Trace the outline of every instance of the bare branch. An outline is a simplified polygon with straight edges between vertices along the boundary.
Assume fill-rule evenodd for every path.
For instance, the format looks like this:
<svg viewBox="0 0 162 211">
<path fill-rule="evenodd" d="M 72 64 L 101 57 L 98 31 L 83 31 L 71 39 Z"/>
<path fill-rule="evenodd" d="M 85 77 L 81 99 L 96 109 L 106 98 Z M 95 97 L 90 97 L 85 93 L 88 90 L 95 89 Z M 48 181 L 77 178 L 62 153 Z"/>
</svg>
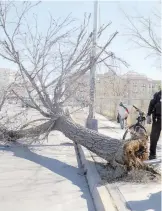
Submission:
<svg viewBox="0 0 162 211">
<path fill-rule="evenodd" d="M 137 46 L 151 50 L 151 52 L 155 53 L 157 57 L 160 57 L 161 55 L 161 44 L 160 27 L 156 26 L 157 23 L 159 23 L 159 18 L 160 18 L 157 14 L 157 16 L 154 15 L 155 19 L 156 17 L 155 24 L 153 21 L 153 17 L 143 18 L 145 17 L 132 17 L 128 16 L 123 10 L 123 12 L 130 25 L 129 29 L 128 27 L 128 32 L 129 33 L 125 34 L 132 38 L 131 39 Z"/>
</svg>

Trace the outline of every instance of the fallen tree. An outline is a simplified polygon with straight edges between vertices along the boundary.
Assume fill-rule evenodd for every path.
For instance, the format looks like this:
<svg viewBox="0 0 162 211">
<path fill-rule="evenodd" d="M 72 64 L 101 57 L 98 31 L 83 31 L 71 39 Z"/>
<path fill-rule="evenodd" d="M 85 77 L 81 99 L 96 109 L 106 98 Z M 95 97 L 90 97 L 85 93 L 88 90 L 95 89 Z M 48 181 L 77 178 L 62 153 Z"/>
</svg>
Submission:
<svg viewBox="0 0 162 211">
<path fill-rule="evenodd" d="M 147 143 L 148 137 L 144 134 L 136 140 L 128 142 L 124 142 L 121 140 L 111 138 L 85 128 L 80 125 L 75 123 L 70 116 L 64 109 L 65 103 L 74 95 L 69 90 L 73 82 L 69 79 L 72 77 L 75 83 L 83 75 L 88 72 L 92 64 L 90 60 L 93 33 L 88 34 L 87 30 L 90 17 L 85 15 L 82 25 L 78 28 L 70 27 L 73 20 L 68 17 L 64 20 L 60 22 L 56 21 L 50 16 L 50 24 L 45 33 L 39 32 L 38 22 L 35 16 L 33 17 L 34 23 L 34 29 L 28 24 L 26 16 L 34 7 L 38 6 L 38 3 L 32 4 L 28 2 L 24 2 L 18 10 L 17 3 L 11 2 L 0 2 L 0 29 L 3 33 L 3 39 L 0 40 L 0 56 L 17 65 L 21 80 L 25 87 L 29 98 L 32 103 L 27 105 L 40 113 L 44 118 L 27 123 L 16 130 L 10 130 L 5 126 L 0 128 L 0 137 L 2 141 L 15 141 L 24 138 L 37 138 L 44 134 L 46 138 L 52 130 L 56 130 L 60 131 L 67 137 L 77 143 L 82 145 L 106 160 L 112 167 L 116 173 L 114 176 L 119 177 L 126 173 L 130 168 L 145 168 L 141 161 L 147 159 Z M 109 46 L 119 32 L 114 32 L 109 38 L 98 50 L 96 57 L 93 61 L 107 63 L 112 56 L 117 61 L 126 65 L 124 61 L 119 58 L 115 57 L 114 53 L 107 50 Z M 110 24 L 103 26 L 98 30 L 98 40 L 102 34 Z M 16 14 L 16 19 L 12 22 L 7 19 L 11 18 L 8 13 L 12 10 L 16 11 L 9 14 Z M 13 89 L 13 93 L 22 101 L 27 104 L 24 100 L 22 96 Z M 45 121 L 34 127 L 29 124 L 40 121 Z M 12 33 L 9 29 L 9 25 L 12 25 Z M 24 24 L 27 26 L 24 30 Z M 144 153 L 140 154 L 141 150 Z"/>
<path fill-rule="evenodd" d="M 64 112 L 55 120 L 50 120 L 34 128 L 30 128 L 25 130 L 9 131 L 3 131 L 3 137 L 10 141 L 15 141 L 21 139 L 25 137 L 32 138 L 39 135 L 44 134 L 48 132 L 49 133 L 54 130 L 57 130 L 63 133 L 67 137 L 77 143 L 85 147 L 107 161 L 116 172 L 119 172 L 115 175 L 121 176 L 133 168 L 145 168 L 144 164 L 141 161 L 148 159 L 148 150 L 147 152 L 148 139 L 147 135 L 142 134 L 141 137 L 134 140 L 128 140 L 127 142 L 123 142 L 123 140 L 114 139 L 85 128 L 82 126 L 76 123 L 68 116 Z"/>
</svg>

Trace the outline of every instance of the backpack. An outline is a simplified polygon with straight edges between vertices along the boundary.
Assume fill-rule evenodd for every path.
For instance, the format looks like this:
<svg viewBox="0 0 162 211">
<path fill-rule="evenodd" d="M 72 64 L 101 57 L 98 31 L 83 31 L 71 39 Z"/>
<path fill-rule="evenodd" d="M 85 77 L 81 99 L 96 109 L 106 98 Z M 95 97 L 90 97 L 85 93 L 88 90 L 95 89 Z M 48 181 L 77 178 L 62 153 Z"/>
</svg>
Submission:
<svg viewBox="0 0 162 211">
<path fill-rule="evenodd" d="M 156 93 L 154 97 L 156 102 L 154 109 L 154 112 L 155 116 L 161 116 L 161 91 L 157 93 Z"/>
</svg>

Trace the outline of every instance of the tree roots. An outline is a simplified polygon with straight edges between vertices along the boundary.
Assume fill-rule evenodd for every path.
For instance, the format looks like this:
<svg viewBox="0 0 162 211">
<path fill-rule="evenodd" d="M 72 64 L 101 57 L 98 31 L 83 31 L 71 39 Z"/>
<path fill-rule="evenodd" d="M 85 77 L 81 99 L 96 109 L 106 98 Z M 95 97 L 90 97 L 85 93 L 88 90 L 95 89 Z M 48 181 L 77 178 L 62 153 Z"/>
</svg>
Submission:
<svg viewBox="0 0 162 211">
<path fill-rule="evenodd" d="M 124 162 L 128 169 L 129 170 L 133 169 L 131 168 L 136 168 L 141 169 L 139 168 L 143 168 L 146 166 L 143 163 L 144 160 L 148 160 L 148 135 L 147 137 L 146 135 L 141 138 L 136 140 L 133 140 L 129 141 L 124 145 L 123 149 L 124 153 Z"/>
</svg>

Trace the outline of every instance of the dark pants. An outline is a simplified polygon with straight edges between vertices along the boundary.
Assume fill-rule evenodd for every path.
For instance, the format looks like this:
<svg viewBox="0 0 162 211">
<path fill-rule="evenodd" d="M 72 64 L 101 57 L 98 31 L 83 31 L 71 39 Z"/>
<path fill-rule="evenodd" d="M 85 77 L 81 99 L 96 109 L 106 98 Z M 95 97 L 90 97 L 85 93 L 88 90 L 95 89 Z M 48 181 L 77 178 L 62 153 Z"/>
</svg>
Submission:
<svg viewBox="0 0 162 211">
<path fill-rule="evenodd" d="M 156 156 L 156 151 L 157 143 L 159 139 L 161 131 L 161 119 L 154 119 L 152 124 L 152 128 L 150 138 L 150 155 L 152 156 Z"/>
<path fill-rule="evenodd" d="M 123 119 L 119 114 L 119 122 L 122 130 L 123 128 L 124 130 L 124 128 L 125 124 L 124 126 L 125 120 L 126 119 Z"/>
</svg>

